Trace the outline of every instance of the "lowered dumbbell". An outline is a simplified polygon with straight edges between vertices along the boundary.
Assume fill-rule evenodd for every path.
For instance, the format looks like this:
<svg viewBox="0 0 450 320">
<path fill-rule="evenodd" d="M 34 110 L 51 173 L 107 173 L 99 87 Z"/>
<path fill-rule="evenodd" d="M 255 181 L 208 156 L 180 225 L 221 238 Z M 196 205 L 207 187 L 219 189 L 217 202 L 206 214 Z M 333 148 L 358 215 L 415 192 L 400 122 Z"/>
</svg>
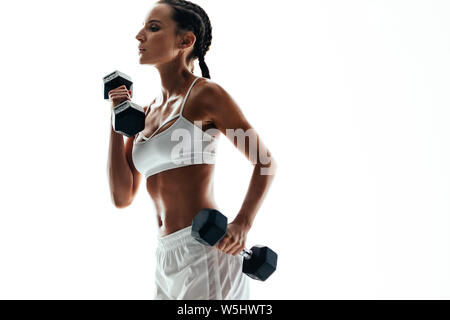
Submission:
<svg viewBox="0 0 450 320">
<path fill-rule="evenodd" d="M 128 137 L 131 137 L 144 130 L 145 126 L 145 113 L 142 107 L 128 100 L 115 107 L 114 109 L 112 122 L 114 131 Z M 133 83 L 130 77 L 123 73 L 118 71 L 116 71 L 103 78 L 104 90 L 104 99 L 109 100 L 109 92 L 112 90 L 125 85 L 128 90 L 133 91 Z"/>
<path fill-rule="evenodd" d="M 203 209 L 193 219 L 191 235 L 196 240 L 205 245 L 214 246 L 225 236 L 228 223 L 227 217 L 215 209 Z M 277 254 L 269 248 L 264 246 L 253 246 L 250 250 L 244 249 L 239 255 L 244 257 L 242 272 L 256 280 L 264 281 L 276 270 L 277 262 Z"/>
</svg>

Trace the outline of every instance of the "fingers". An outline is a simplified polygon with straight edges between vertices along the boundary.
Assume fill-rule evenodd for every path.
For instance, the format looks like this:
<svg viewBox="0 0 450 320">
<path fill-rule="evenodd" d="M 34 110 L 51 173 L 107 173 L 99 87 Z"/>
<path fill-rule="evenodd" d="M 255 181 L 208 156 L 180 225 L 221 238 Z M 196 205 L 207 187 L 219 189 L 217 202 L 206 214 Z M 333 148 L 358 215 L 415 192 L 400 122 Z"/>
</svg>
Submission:
<svg viewBox="0 0 450 320">
<path fill-rule="evenodd" d="M 109 91 L 108 95 L 111 102 L 116 105 L 121 103 L 127 100 L 131 100 L 131 90 L 128 90 L 125 85 L 122 86 L 117 88 L 110 91 Z"/>
<path fill-rule="evenodd" d="M 128 90 L 126 86 L 124 85 L 123 85 L 119 87 L 111 90 L 110 89 L 109 94 L 114 93 L 127 92 L 131 92 L 131 90 Z"/>
<path fill-rule="evenodd" d="M 130 95 L 131 94 L 131 90 L 129 90 L 125 88 L 123 89 L 116 89 L 109 91 L 109 95 L 110 97 L 116 95 L 128 95 L 126 94 Z"/>
<path fill-rule="evenodd" d="M 216 246 L 216 248 L 222 251 L 226 250 L 225 249 L 229 244 L 229 242 L 231 238 L 227 233 L 222 239 Z"/>
<path fill-rule="evenodd" d="M 244 249 L 244 244 L 241 243 L 227 234 L 216 246 L 216 248 L 224 252 L 224 253 L 236 256 L 237 255 Z"/>
<path fill-rule="evenodd" d="M 236 256 L 243 251 L 245 246 L 244 245 L 240 243 L 236 243 L 233 247 L 231 247 L 229 251 L 231 255 Z"/>
<path fill-rule="evenodd" d="M 109 94 L 109 98 L 111 99 L 126 98 L 130 98 L 131 100 L 131 96 L 129 92 L 110 92 Z"/>
</svg>

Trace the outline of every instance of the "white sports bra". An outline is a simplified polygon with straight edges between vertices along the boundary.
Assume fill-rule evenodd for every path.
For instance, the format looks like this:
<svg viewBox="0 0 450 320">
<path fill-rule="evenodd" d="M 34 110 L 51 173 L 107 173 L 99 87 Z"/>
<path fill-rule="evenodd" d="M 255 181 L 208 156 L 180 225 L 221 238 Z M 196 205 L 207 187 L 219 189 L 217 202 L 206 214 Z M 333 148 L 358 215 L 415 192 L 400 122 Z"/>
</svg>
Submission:
<svg viewBox="0 0 450 320">
<path fill-rule="evenodd" d="M 158 173 L 169 170 L 182 167 L 200 164 L 215 164 L 216 148 L 218 140 L 212 135 L 205 132 L 182 115 L 186 101 L 193 87 L 199 78 L 199 77 L 194 80 L 185 97 L 179 114 L 166 121 L 147 139 L 141 132 L 135 137 L 132 153 L 132 158 L 136 169 L 147 178 Z M 161 133 L 157 134 L 160 129 L 176 118 L 178 118 L 170 127 Z M 137 142 L 139 135 L 144 141 Z"/>
</svg>

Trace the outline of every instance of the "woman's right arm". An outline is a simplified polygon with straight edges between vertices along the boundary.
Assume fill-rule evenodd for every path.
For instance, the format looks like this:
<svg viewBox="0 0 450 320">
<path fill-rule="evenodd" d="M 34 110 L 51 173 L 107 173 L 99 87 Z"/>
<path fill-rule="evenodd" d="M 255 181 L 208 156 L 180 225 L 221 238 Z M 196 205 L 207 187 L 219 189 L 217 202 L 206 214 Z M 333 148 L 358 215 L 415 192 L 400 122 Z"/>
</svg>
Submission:
<svg viewBox="0 0 450 320">
<path fill-rule="evenodd" d="M 126 208 L 131 204 L 135 197 L 141 180 L 141 176 L 134 166 L 132 159 L 132 150 L 135 137 L 128 138 L 124 146 L 123 135 L 115 132 L 112 125 L 112 114 L 111 112 L 111 128 L 107 167 L 111 198 L 114 204 L 118 208 Z M 112 112 L 114 108 L 125 100 L 130 100 L 130 92 L 121 87 L 111 91 L 110 94 L 110 99 L 112 103 Z"/>
<path fill-rule="evenodd" d="M 110 142 L 109 146 L 108 165 L 109 187 L 110 185 L 111 198 L 114 204 L 118 208 L 126 208 L 132 203 L 135 193 L 132 191 L 136 188 L 133 186 L 138 186 L 140 178 L 138 172 L 135 177 L 128 162 L 126 149 L 131 151 L 134 138 L 127 138 L 126 147 L 124 144 L 123 136 L 115 132 L 111 124 Z"/>
</svg>

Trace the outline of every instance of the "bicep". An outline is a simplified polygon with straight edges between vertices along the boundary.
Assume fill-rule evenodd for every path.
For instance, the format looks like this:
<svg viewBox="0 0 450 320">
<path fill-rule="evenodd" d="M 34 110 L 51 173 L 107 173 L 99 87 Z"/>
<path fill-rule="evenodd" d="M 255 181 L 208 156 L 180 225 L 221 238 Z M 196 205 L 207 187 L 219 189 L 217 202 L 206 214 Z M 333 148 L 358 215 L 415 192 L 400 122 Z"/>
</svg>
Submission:
<svg viewBox="0 0 450 320">
<path fill-rule="evenodd" d="M 133 147 L 135 139 L 137 139 L 137 135 L 134 136 L 129 138 L 127 138 L 125 145 L 125 152 L 126 158 L 132 173 L 133 179 L 132 193 L 131 197 L 133 200 L 136 195 L 140 185 L 142 179 L 142 175 L 140 173 L 136 168 L 133 161 L 132 156 Z M 144 107 L 144 112 L 147 112 L 148 107 Z"/>
<path fill-rule="evenodd" d="M 125 146 L 125 150 L 126 158 L 132 173 L 133 179 L 132 193 L 131 197 L 133 200 L 136 195 L 142 179 L 142 176 L 135 167 L 132 158 L 132 151 L 134 143 L 135 137 L 136 136 L 128 138 L 127 139 Z"/>
</svg>

